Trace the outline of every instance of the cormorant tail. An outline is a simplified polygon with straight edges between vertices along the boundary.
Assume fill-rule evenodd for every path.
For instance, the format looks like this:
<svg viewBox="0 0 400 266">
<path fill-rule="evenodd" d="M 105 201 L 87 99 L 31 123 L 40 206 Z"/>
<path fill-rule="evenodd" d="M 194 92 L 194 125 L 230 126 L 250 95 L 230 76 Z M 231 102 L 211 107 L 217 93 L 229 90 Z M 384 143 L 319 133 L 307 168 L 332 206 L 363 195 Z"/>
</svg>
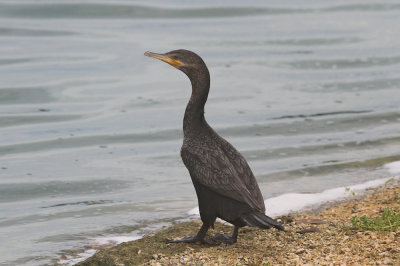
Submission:
<svg viewBox="0 0 400 266">
<path fill-rule="evenodd" d="M 280 230 L 284 231 L 284 227 L 278 222 L 270 217 L 260 212 L 251 212 L 241 216 L 242 221 L 247 225 L 249 226 L 256 227 L 263 229 L 268 229 L 272 227 L 274 227 Z"/>
</svg>

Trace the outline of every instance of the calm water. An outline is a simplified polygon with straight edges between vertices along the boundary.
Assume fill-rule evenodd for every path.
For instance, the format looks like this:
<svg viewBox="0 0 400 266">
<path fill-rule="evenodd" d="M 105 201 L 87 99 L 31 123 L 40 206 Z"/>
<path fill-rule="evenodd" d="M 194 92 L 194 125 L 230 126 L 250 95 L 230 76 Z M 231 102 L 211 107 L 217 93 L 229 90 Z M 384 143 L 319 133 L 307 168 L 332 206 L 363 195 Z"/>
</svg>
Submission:
<svg viewBox="0 0 400 266">
<path fill-rule="evenodd" d="M 13 1 L 4 1 L 0 2 L 0 265 L 32 265 L 45 264 L 89 245 L 93 239 L 140 234 L 187 215 L 187 211 L 196 206 L 197 200 L 189 177 L 179 155 L 182 138 L 182 122 L 184 109 L 191 92 L 190 83 L 184 74 L 163 63 L 143 56 L 144 51 L 165 52 L 179 48 L 194 50 L 204 58 L 211 72 L 212 86 L 206 109 L 206 118 L 215 129 L 244 153 L 256 175 L 265 199 L 290 192 L 307 193 L 356 184 L 389 176 L 382 163 L 400 159 L 400 4 L 396 1 L 324 1 L 320 0 L 264 1 L 173 1 L 168 7 L 161 1 Z"/>
</svg>

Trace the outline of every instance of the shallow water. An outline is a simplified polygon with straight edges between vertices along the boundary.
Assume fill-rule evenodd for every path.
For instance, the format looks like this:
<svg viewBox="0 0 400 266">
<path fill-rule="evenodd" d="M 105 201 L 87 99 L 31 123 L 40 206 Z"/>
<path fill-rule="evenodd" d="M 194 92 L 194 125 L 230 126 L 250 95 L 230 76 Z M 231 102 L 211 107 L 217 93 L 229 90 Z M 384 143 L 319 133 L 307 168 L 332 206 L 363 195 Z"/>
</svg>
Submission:
<svg viewBox="0 0 400 266">
<path fill-rule="evenodd" d="M 190 83 L 182 73 L 163 63 L 143 56 L 144 51 L 165 52 L 179 48 L 190 49 L 200 54 L 209 66 L 212 85 L 206 109 L 206 118 L 217 131 L 244 153 L 258 180 L 265 199 L 288 193 L 317 193 L 332 188 L 349 186 L 392 175 L 382 164 L 400 159 L 400 27 L 399 4 L 395 1 L 336 1 L 332 3 L 319 0 L 285 1 L 196 1 L 174 0 L 167 7 L 163 1 L 56 1 L 21 1 L 0 1 L 0 265 L 35 265 L 48 263 L 73 250 L 82 249 L 94 240 L 129 235 L 136 236 L 174 220 L 187 217 L 187 211 L 196 206 L 196 196 L 187 172 L 178 156 L 183 135 L 181 131 L 184 108 L 190 95 Z"/>
</svg>

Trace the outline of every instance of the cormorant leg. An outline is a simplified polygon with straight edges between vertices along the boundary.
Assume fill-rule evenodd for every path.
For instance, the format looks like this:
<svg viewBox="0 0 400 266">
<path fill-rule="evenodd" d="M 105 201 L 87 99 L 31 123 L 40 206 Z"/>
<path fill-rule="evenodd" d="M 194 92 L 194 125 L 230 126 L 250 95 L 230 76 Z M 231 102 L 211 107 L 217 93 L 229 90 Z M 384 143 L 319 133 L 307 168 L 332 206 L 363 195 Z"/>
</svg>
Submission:
<svg viewBox="0 0 400 266">
<path fill-rule="evenodd" d="M 216 243 L 211 239 L 205 236 L 209 228 L 209 226 L 206 226 L 203 222 L 203 224 L 200 229 L 196 235 L 191 235 L 178 240 L 168 240 L 167 243 L 194 243 L 199 241 L 206 244 L 215 245 Z"/>
<path fill-rule="evenodd" d="M 238 233 L 239 227 L 235 225 L 234 228 L 232 235 L 233 236 L 230 236 L 226 234 L 216 234 L 213 240 L 217 242 L 221 242 L 227 244 L 233 244 L 237 242 Z"/>
</svg>

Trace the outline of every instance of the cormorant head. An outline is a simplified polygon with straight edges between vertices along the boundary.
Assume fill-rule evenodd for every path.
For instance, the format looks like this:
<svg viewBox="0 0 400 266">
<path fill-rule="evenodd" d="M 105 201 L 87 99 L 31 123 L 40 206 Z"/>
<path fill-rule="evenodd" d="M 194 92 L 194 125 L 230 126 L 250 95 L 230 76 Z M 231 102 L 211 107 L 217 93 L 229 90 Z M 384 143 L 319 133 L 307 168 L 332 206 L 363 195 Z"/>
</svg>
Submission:
<svg viewBox="0 0 400 266">
<path fill-rule="evenodd" d="M 164 54 L 160 54 L 149 52 L 147 52 L 143 55 L 155 58 L 163 61 L 169 64 L 182 71 L 192 80 L 193 77 L 197 77 L 201 73 L 207 72 L 208 76 L 208 70 L 204 62 L 200 56 L 189 50 L 180 49 L 178 50 L 174 50 Z"/>
</svg>

